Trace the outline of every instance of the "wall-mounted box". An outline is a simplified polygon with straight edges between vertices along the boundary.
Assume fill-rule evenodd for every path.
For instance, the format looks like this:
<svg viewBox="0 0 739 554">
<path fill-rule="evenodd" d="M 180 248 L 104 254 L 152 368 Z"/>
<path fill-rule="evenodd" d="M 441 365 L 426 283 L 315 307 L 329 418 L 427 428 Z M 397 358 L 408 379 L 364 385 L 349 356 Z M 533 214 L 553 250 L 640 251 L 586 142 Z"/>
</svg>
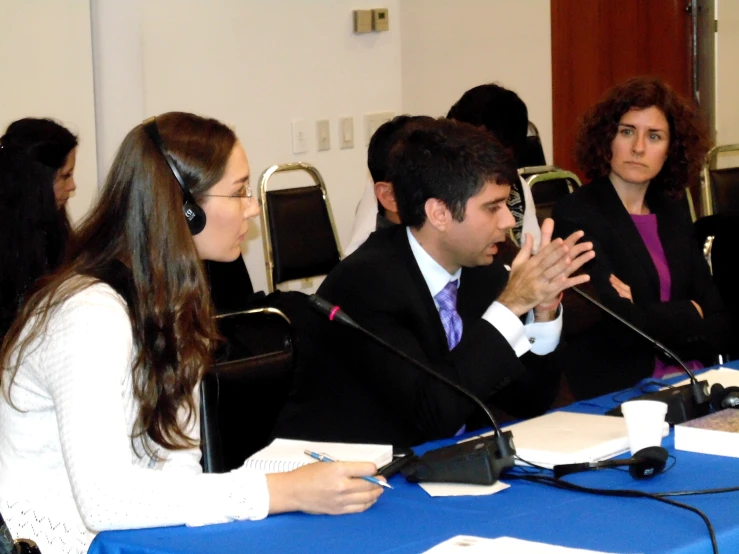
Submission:
<svg viewBox="0 0 739 554">
<path fill-rule="evenodd" d="M 389 31 L 389 10 L 386 8 L 377 8 L 372 10 L 372 27 L 373 31 Z"/>
<path fill-rule="evenodd" d="M 353 29 L 354 33 L 369 33 L 373 31 L 373 10 L 353 10 Z"/>
</svg>

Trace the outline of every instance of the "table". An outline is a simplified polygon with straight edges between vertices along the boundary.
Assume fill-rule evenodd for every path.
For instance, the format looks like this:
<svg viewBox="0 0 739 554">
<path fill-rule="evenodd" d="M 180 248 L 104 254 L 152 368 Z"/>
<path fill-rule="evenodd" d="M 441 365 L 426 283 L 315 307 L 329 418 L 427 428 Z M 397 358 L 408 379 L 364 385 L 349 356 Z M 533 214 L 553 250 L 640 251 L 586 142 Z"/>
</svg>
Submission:
<svg viewBox="0 0 739 554">
<path fill-rule="evenodd" d="M 560 490 L 533 483 L 514 481 L 509 489 L 492 496 L 481 497 L 431 498 L 421 489 L 396 475 L 390 482 L 396 488 L 385 492 L 374 507 L 362 514 L 342 516 L 313 516 L 302 514 L 283 514 L 260 521 L 235 522 L 198 528 L 173 527 L 99 533 L 88 554 L 191 554 L 204 552 L 243 553 L 291 552 L 414 553 L 423 551 L 455 535 L 463 534 L 487 537 L 508 536 L 566 546 L 612 552 L 663 552 L 677 554 L 708 554 L 711 550 L 707 527 L 696 514 L 648 499 L 601 497 Z M 672 433 L 662 443 L 677 460 L 673 468 L 649 481 L 635 481 L 626 472 L 611 470 L 584 473 L 568 476 L 570 482 L 591 487 L 633 489 L 649 492 L 658 492 L 739 486 L 739 459 L 675 451 Z M 683 497 L 676 499 L 703 510 L 713 524 L 722 554 L 739 552 L 739 492 L 716 495 Z M 602 413 L 615 404 L 611 394 L 591 401 L 578 402 L 566 409 L 586 413 Z M 420 450 L 441 446 L 452 441 L 438 441 L 424 446 Z M 638 393 L 632 391 L 619 396 L 620 402 Z M 739 370 L 739 362 L 727 365 Z"/>
</svg>

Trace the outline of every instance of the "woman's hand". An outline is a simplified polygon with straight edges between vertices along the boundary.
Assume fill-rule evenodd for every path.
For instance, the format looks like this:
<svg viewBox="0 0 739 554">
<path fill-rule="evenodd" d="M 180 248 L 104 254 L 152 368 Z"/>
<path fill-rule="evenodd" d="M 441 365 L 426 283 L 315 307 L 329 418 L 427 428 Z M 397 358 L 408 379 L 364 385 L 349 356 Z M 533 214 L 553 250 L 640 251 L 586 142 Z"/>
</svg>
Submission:
<svg viewBox="0 0 739 554">
<path fill-rule="evenodd" d="M 270 497 L 270 514 L 293 511 L 299 511 L 316 514 L 342 514 L 362 512 L 374 504 L 383 491 L 383 487 L 368 482 L 358 477 L 376 475 L 377 467 L 371 462 L 345 462 L 325 463 L 317 462 L 308 464 L 290 472 L 283 473 L 267 474 L 267 481 Z M 385 480 L 380 475 L 378 479 Z"/>
<path fill-rule="evenodd" d="M 615 275 L 611 274 L 610 277 L 610 283 L 616 291 L 620 297 L 624 298 L 628 300 L 633 303 L 632 293 L 630 287 L 620 280 Z"/>
</svg>

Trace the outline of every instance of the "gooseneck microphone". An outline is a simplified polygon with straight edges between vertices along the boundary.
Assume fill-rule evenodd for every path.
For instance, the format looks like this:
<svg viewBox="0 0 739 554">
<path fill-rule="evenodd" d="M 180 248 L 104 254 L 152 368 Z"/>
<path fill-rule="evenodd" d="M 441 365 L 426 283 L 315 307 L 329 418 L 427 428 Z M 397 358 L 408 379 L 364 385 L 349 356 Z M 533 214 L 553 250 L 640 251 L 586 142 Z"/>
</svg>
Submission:
<svg viewBox="0 0 739 554">
<path fill-rule="evenodd" d="M 708 414 L 710 406 L 710 399 L 708 391 L 708 383 L 704 381 L 698 381 L 693 373 L 673 351 L 655 339 L 651 337 L 634 325 L 577 287 L 571 287 L 572 290 L 646 340 L 670 358 L 677 362 L 690 379 L 690 384 L 680 387 L 674 387 L 640 396 L 638 399 L 660 400 L 668 404 L 668 411 L 665 420 L 671 424 L 681 423 Z M 687 400 L 684 391 L 689 391 Z M 615 411 L 620 414 L 620 407 Z"/>
<path fill-rule="evenodd" d="M 325 315 L 332 321 L 336 321 L 358 331 L 392 353 L 440 381 L 471 400 L 482 409 L 489 419 L 495 432 L 494 437 L 477 437 L 471 440 L 430 451 L 422 455 L 415 464 L 403 471 L 408 481 L 419 482 L 425 481 L 482 484 L 489 485 L 495 483 L 502 472 L 514 466 L 515 449 L 511 431 L 502 432 L 490 410 L 477 396 L 433 369 L 415 359 L 370 331 L 361 326 L 337 306 L 312 293 L 307 300 L 312 308 Z"/>
</svg>

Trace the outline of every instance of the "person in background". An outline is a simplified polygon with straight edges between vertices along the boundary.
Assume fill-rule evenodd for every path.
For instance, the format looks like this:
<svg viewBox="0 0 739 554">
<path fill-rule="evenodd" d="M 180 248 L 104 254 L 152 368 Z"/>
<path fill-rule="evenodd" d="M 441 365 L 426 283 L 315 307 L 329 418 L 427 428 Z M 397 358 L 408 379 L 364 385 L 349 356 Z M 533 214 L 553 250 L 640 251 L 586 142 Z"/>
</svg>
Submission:
<svg viewBox="0 0 739 554">
<path fill-rule="evenodd" d="M 390 152 L 401 132 L 410 124 L 427 121 L 434 121 L 431 117 L 421 116 L 400 115 L 381 125 L 372 136 L 368 148 L 368 156 L 367 163 L 372 181 L 368 186 L 358 208 L 350 242 L 344 251 L 345 256 L 349 255 L 365 242 L 371 233 L 378 229 L 386 228 L 401 223 L 392 186 L 387 177 L 389 156 Z"/>
<path fill-rule="evenodd" d="M 201 474 L 197 389 L 217 336 L 202 260 L 231 261 L 240 255 L 240 244 L 259 207 L 251 192 L 249 166 L 244 149 L 230 128 L 215 120 L 173 111 L 136 126 L 124 140 L 114 160 L 98 202 L 81 225 L 67 261 L 26 302 L 0 349 L 0 385 L 0 510 L 13 536 L 32 536 L 45 554 L 86 552 L 96 532 L 104 530 L 259 519 L 271 513 L 294 511 L 335 514 L 363 511 L 376 501 L 383 488 L 356 478 L 376 473 L 374 463 L 310 464 L 291 472 L 267 475 L 243 468 L 224 474 Z"/>
<path fill-rule="evenodd" d="M 529 125 L 528 111 L 526 105 L 516 93 L 497 84 L 483 84 L 466 91 L 450 109 L 446 117 L 481 127 L 488 131 L 506 148 L 510 149 L 518 168 L 525 165 L 524 159 L 526 154 Z M 541 239 L 541 235 L 532 194 L 527 184 L 521 178 L 511 186 L 511 193 L 508 200 L 508 206 L 514 216 L 516 222 L 512 232 L 515 242 L 520 245 L 524 233 L 529 233 L 534 241 L 534 252 L 538 249 Z"/>
<path fill-rule="evenodd" d="M 605 305 L 674 351 L 694 368 L 713 363 L 728 342 L 728 316 L 695 238 L 687 208 L 681 201 L 686 187 L 698 181 L 700 169 L 709 145 L 707 130 L 695 106 L 658 78 L 639 76 L 614 87 L 586 113 L 576 140 L 575 154 L 581 168 L 592 182 L 559 201 L 554 211 L 555 236 L 565 237 L 575 229 L 585 230 L 585 239 L 593 242 L 596 258 L 583 268 L 591 278 L 589 286 Z M 590 305 L 580 307 L 579 326 L 559 351 L 570 388 L 576 398 L 591 397 L 634 385 L 639 379 L 652 376 L 658 378 L 679 370 L 674 361 L 662 356 L 648 341 Z"/>
<path fill-rule="evenodd" d="M 0 339 L 5 334 L 25 297 L 38 278 L 54 270 L 64 259 L 71 233 L 71 228 L 64 206 L 70 192 L 75 188 L 73 176 L 77 138 L 65 128 L 51 120 L 41 119 L 22 119 L 11 124 L 4 135 L 0 137 Z"/>
</svg>

